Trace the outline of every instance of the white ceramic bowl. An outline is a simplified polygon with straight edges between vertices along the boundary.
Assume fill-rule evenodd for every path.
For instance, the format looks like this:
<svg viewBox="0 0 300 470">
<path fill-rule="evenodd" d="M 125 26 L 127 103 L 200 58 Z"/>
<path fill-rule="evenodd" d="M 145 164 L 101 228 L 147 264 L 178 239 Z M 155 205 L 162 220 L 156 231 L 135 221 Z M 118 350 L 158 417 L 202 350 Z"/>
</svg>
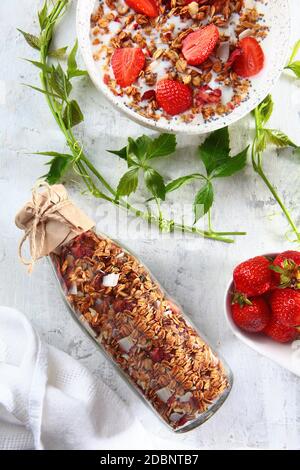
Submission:
<svg viewBox="0 0 300 470">
<path fill-rule="evenodd" d="M 197 123 L 197 116 L 192 123 L 185 123 L 178 120 L 168 121 L 164 119 L 157 121 L 143 117 L 133 110 L 129 108 L 113 94 L 103 82 L 103 76 L 92 56 L 90 40 L 90 17 L 97 0 L 78 0 L 77 15 L 77 33 L 80 47 L 87 70 L 92 80 L 96 86 L 114 106 L 138 123 L 150 128 L 157 130 L 177 133 L 196 134 L 206 133 L 232 124 L 246 115 L 264 99 L 278 79 L 286 63 L 289 49 L 290 19 L 289 0 L 269 0 L 264 7 L 266 23 L 270 28 L 267 38 L 263 42 L 263 47 L 266 57 L 265 66 L 262 72 L 252 79 L 252 86 L 249 93 L 249 99 L 233 110 L 229 115 L 217 117 L 212 122 L 204 122 L 200 116 Z"/>
<path fill-rule="evenodd" d="M 233 280 L 231 280 L 226 290 L 224 301 L 224 309 L 227 322 L 230 328 L 235 335 L 239 339 L 254 350 L 272 360 L 288 370 L 300 377 L 300 342 L 298 339 L 293 343 L 281 344 L 274 341 L 266 336 L 258 334 L 250 334 L 240 329 L 233 321 L 231 311 L 231 303 L 232 293 L 234 289 Z M 277 254 L 264 254 L 263 256 L 275 257 Z"/>
</svg>

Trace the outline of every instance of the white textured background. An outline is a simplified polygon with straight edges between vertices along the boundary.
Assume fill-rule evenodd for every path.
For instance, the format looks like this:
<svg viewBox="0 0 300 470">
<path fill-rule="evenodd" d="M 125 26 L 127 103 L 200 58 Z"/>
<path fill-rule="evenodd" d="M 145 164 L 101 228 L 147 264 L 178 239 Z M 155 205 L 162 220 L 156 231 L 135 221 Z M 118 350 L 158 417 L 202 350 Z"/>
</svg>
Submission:
<svg viewBox="0 0 300 470">
<path fill-rule="evenodd" d="M 234 265 L 242 259 L 259 253 L 283 250 L 292 246 L 284 238 L 286 224 L 273 200 L 249 165 L 244 173 L 229 180 L 218 181 L 216 205 L 214 211 L 216 229 L 245 229 L 249 234 L 232 245 L 200 240 L 150 239 L 143 232 L 143 226 L 139 237 L 124 240 L 141 257 L 171 294 L 175 296 L 214 345 L 218 347 L 233 369 L 235 381 L 231 395 L 216 415 L 200 428 L 183 436 L 169 434 L 155 417 L 151 418 L 150 430 L 173 439 L 175 449 L 187 444 L 192 448 L 264 448 L 291 449 L 300 448 L 300 379 L 254 352 L 237 340 L 230 332 L 225 322 L 222 303 L 225 286 Z M 37 0 L 2 0 L 0 4 L 1 41 L 0 46 L 0 218 L 1 222 L 0 257 L 0 303 L 16 307 L 27 314 L 46 341 L 62 349 L 78 359 L 107 383 L 144 419 L 144 407 L 135 408 L 137 400 L 124 382 L 73 322 L 59 294 L 47 261 L 41 261 L 30 277 L 16 259 L 17 246 L 21 233 L 14 227 L 14 215 L 29 195 L 29 191 L 37 177 L 45 173 L 43 157 L 27 155 L 38 150 L 64 150 L 64 141 L 49 112 L 42 95 L 22 86 L 22 82 L 38 84 L 37 69 L 20 59 L 36 55 L 23 41 L 16 27 L 35 33 L 36 27 L 33 16 L 38 4 Z M 95 164 L 102 169 L 108 180 L 116 182 L 124 168 L 124 164 L 106 153 L 106 148 L 119 148 L 125 144 L 127 135 L 137 136 L 146 131 L 114 111 L 94 89 L 88 79 L 82 79 L 75 88 L 87 120 L 78 132 Z M 300 82 L 284 75 L 273 91 L 276 106 L 271 125 L 282 129 L 300 144 Z M 275 151 L 265 155 L 266 170 L 283 195 L 288 206 L 299 216 L 299 158 L 286 151 L 277 155 Z M 171 165 L 167 160 L 158 164 L 168 179 L 197 170 L 195 150 L 201 139 L 197 137 L 178 137 L 179 150 Z M 59 46 L 70 44 L 75 37 L 75 8 L 73 4 L 60 28 Z M 231 128 L 232 145 L 236 150 L 245 145 L 251 120 L 247 118 Z M 100 203 L 80 194 L 75 181 L 70 187 L 73 198 L 94 217 Z M 299 36 L 299 24 L 300 6 L 298 0 L 292 0 L 292 45 Z M 113 223 L 115 215 L 112 210 L 99 228 L 113 237 L 119 236 Z M 191 199 L 193 187 L 176 196 L 187 201 Z"/>
</svg>

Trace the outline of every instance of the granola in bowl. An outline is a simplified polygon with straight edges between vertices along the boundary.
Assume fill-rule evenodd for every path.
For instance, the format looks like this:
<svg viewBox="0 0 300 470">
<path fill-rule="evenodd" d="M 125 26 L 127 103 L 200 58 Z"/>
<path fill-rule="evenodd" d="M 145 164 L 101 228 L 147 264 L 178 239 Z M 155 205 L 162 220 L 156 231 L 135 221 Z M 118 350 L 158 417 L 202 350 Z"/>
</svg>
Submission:
<svg viewBox="0 0 300 470">
<path fill-rule="evenodd" d="M 259 6 L 266 2 L 251 0 L 107 0 L 97 0 L 90 21 L 90 40 L 92 47 L 93 57 L 102 80 L 111 93 L 127 107 L 144 117 L 157 122 L 211 122 L 229 114 L 249 98 L 252 77 L 257 75 L 264 67 L 263 41 L 269 30 Z"/>
</svg>

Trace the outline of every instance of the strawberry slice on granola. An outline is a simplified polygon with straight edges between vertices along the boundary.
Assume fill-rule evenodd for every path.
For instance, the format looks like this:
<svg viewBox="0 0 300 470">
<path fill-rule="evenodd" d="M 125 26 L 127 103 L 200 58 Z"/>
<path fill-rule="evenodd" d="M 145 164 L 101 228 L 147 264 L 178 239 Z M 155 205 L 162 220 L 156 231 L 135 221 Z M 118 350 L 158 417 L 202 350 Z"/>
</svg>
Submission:
<svg viewBox="0 0 300 470">
<path fill-rule="evenodd" d="M 111 63 L 115 78 L 118 84 L 122 87 L 126 87 L 130 85 L 135 82 L 144 66 L 145 62 L 145 56 L 141 48 L 132 48 L 128 47 L 126 48 L 120 48 L 115 50 L 113 54 L 111 59 Z"/>
<path fill-rule="evenodd" d="M 209 24 L 191 33 L 183 40 L 182 45 L 182 52 L 185 58 L 190 65 L 199 65 L 205 61 L 208 58 L 215 48 L 219 39 L 219 31 L 217 27 L 213 24 Z"/>
<path fill-rule="evenodd" d="M 157 3 L 155 0 L 125 0 L 128 6 L 138 13 L 144 14 L 145 15 L 149 17 L 157 17 L 159 13 L 159 11 Z"/>
<path fill-rule="evenodd" d="M 157 83 L 156 92 L 156 98 L 159 105 L 165 111 L 170 115 L 174 115 L 179 114 L 189 109 L 192 105 L 193 99 L 192 95 L 192 91 L 190 87 L 176 80 L 168 79 L 162 79 Z"/>
<path fill-rule="evenodd" d="M 229 61 L 232 65 L 233 70 L 241 77 L 248 78 L 258 74 L 263 68 L 264 64 L 264 53 L 260 45 L 254 37 L 247 37 L 238 42 L 238 47 L 232 54 Z"/>
</svg>

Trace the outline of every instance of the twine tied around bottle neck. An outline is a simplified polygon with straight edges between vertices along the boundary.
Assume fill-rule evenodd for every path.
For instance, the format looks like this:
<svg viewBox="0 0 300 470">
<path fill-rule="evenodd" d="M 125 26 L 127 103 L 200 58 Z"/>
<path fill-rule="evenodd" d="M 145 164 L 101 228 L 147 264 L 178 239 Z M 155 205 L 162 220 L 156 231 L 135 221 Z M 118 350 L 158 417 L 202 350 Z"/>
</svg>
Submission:
<svg viewBox="0 0 300 470">
<path fill-rule="evenodd" d="M 32 191 L 32 200 L 26 204 L 16 216 L 16 225 L 20 228 L 24 230 L 24 235 L 19 243 L 18 254 L 20 260 L 24 265 L 28 266 L 28 271 L 31 272 L 36 261 L 41 257 L 49 254 L 63 244 L 85 231 L 90 229 L 95 225 L 93 221 L 86 216 L 83 212 L 72 203 L 63 185 L 55 185 L 51 186 L 45 181 L 36 184 Z M 23 246 L 28 239 L 30 243 L 30 259 L 26 259 L 23 255 Z"/>
</svg>

